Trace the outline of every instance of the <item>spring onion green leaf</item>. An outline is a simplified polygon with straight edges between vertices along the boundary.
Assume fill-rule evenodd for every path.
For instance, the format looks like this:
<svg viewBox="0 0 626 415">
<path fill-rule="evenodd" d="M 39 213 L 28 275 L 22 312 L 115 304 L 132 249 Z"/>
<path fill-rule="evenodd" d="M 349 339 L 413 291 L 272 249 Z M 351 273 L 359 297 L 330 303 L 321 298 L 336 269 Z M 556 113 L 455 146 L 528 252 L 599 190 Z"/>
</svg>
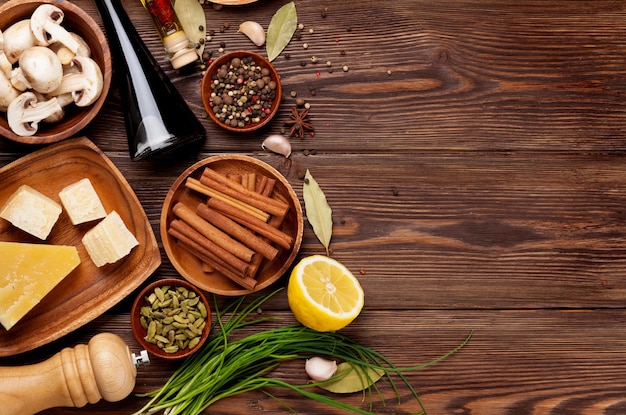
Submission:
<svg viewBox="0 0 626 415">
<path fill-rule="evenodd" d="M 280 290 L 253 300 L 248 305 L 244 303 L 245 295 L 221 310 L 215 305 L 216 318 L 211 331 L 220 329 L 197 352 L 185 360 L 161 388 L 138 396 L 149 398 L 148 402 L 133 415 L 151 414 L 162 411 L 170 415 L 184 414 L 189 415 L 199 414 L 218 400 L 251 391 L 259 390 L 270 396 L 268 389 L 274 387 L 289 389 L 317 402 L 358 414 L 372 414 L 373 395 L 370 389 L 378 390 L 375 384 L 368 387 L 370 400 L 368 410 L 351 406 L 333 398 L 313 391 L 321 383 L 310 383 L 295 385 L 269 376 L 271 371 L 278 367 L 281 362 L 296 359 L 305 359 L 315 355 L 328 355 L 356 367 L 363 374 L 381 372 L 390 383 L 400 403 L 400 394 L 394 378 L 399 378 L 422 409 L 421 414 L 427 414 L 417 393 L 403 373 L 432 365 L 458 351 L 470 341 L 471 333 L 461 345 L 442 356 L 426 364 L 410 367 L 397 367 L 382 354 L 343 335 L 333 332 L 320 333 L 298 324 L 274 328 L 253 333 L 246 337 L 233 339 L 233 334 L 237 329 L 269 321 L 267 317 L 254 318 L 255 311 Z M 380 390 L 378 394 L 384 404 Z"/>
</svg>

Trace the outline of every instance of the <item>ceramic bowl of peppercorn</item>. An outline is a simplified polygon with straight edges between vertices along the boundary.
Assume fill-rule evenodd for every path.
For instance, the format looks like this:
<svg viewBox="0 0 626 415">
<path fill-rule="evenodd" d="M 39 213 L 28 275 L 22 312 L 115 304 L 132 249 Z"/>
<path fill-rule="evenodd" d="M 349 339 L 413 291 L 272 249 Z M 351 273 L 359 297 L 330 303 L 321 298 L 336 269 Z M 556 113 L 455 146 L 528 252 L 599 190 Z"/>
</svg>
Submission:
<svg viewBox="0 0 626 415">
<path fill-rule="evenodd" d="M 245 133 L 256 130 L 268 124 L 277 112 L 282 98 L 282 88 L 279 76 L 273 65 L 265 58 L 259 54 L 247 51 L 235 51 L 223 55 L 214 60 L 205 72 L 201 87 L 202 102 L 208 115 L 216 124 L 229 131 Z"/>
<path fill-rule="evenodd" d="M 168 360 L 182 359 L 192 354 L 201 347 L 208 337 L 211 324 L 211 317 L 209 304 L 202 290 L 184 280 L 170 278 L 155 281 L 144 288 L 138 295 L 132 307 L 131 314 L 131 324 L 134 335 L 139 344 L 152 355 Z"/>
</svg>

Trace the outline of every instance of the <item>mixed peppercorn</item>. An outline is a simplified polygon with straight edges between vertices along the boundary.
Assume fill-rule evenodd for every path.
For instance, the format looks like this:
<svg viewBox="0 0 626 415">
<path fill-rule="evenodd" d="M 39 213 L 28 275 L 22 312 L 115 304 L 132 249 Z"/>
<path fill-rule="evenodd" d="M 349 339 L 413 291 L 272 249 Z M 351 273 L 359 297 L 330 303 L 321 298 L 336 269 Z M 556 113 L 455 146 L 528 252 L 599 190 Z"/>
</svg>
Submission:
<svg viewBox="0 0 626 415">
<path fill-rule="evenodd" d="M 234 58 L 229 62 L 221 66 L 213 78 L 211 101 L 212 110 L 218 119 L 228 125 L 235 128 L 241 128 L 260 122 L 270 114 L 272 105 L 276 97 L 277 83 L 271 78 L 269 69 L 259 65 L 251 55 L 243 58 Z"/>
</svg>

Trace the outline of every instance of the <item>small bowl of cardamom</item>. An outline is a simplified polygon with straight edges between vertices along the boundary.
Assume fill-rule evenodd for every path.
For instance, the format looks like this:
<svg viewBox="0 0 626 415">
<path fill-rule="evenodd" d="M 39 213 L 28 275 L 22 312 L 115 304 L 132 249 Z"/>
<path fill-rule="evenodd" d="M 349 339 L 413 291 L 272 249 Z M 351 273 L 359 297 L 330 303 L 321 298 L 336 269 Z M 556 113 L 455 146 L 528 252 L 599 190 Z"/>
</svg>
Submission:
<svg viewBox="0 0 626 415">
<path fill-rule="evenodd" d="M 202 290 L 184 280 L 170 278 L 155 281 L 144 288 L 138 295 L 132 307 L 131 314 L 131 324 L 134 335 L 139 344 L 152 355 L 168 360 L 182 359 L 190 355 L 200 348 L 208 337 L 211 324 L 211 316 L 209 304 Z"/>
</svg>

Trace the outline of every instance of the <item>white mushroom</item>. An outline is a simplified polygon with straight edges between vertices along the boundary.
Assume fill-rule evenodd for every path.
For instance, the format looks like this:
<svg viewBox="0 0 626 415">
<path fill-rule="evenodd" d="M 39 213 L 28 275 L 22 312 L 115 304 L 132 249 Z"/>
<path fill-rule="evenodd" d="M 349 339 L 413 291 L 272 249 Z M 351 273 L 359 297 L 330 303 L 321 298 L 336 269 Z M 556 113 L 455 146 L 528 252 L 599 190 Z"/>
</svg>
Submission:
<svg viewBox="0 0 626 415">
<path fill-rule="evenodd" d="M 103 77 L 101 69 L 93 59 L 87 57 L 77 56 L 73 59 L 73 65 L 76 67 L 77 71 L 69 73 L 63 76 L 61 83 L 58 88 L 49 94 L 55 96 L 71 93 L 76 105 L 82 107 L 90 105 L 97 100 L 101 93 L 103 86 Z"/>
<path fill-rule="evenodd" d="M 65 116 L 65 107 L 69 106 L 69 105 L 74 103 L 74 100 L 70 93 L 66 93 L 55 97 L 59 105 L 60 109 L 51 115 L 41 121 L 49 124 L 60 122 Z M 34 92 L 38 102 L 49 100 L 51 97 L 41 94 Z"/>
<path fill-rule="evenodd" d="M 7 118 L 9 126 L 14 133 L 21 136 L 32 136 L 37 132 L 39 122 L 57 112 L 61 109 L 56 97 L 46 101 L 38 102 L 36 96 L 33 92 L 24 92 L 11 102 L 7 111 Z"/>
<path fill-rule="evenodd" d="M 0 29 L 0 70 L 5 76 L 5 78 L 9 78 L 11 76 L 12 66 L 7 57 L 4 51 L 4 34 Z"/>
<path fill-rule="evenodd" d="M 7 58 L 10 63 L 13 64 L 17 62 L 22 52 L 36 44 L 36 41 L 30 29 L 30 19 L 26 19 L 17 22 L 8 27 L 4 32 L 4 51 Z"/>
<path fill-rule="evenodd" d="M 9 79 L 2 70 L 0 72 L 0 111 L 6 112 L 10 103 L 16 98 L 20 95 L 20 91 L 14 88 Z"/>
<path fill-rule="evenodd" d="M 39 45 L 47 46 L 58 41 L 76 54 L 79 47 L 78 43 L 65 28 L 61 26 L 64 16 L 63 10 L 51 4 L 43 4 L 36 8 L 31 16 L 30 23 L 30 28 L 34 37 Z"/>
<path fill-rule="evenodd" d="M 49 93 L 56 89 L 60 86 L 63 76 L 63 71 L 61 63 L 55 53 L 47 47 L 39 46 L 34 46 L 21 53 L 19 60 L 19 66 L 13 70 L 11 81 L 14 87 L 23 91 L 30 88 L 43 94 Z"/>
<path fill-rule="evenodd" d="M 72 59 L 77 56 L 91 57 L 91 50 L 89 46 L 83 38 L 79 35 L 73 32 L 70 32 L 70 35 L 78 42 L 79 46 L 76 53 L 72 52 L 68 47 L 59 42 L 54 43 L 49 46 L 50 49 L 57 54 L 58 57 L 64 67 L 71 64 Z"/>
</svg>

